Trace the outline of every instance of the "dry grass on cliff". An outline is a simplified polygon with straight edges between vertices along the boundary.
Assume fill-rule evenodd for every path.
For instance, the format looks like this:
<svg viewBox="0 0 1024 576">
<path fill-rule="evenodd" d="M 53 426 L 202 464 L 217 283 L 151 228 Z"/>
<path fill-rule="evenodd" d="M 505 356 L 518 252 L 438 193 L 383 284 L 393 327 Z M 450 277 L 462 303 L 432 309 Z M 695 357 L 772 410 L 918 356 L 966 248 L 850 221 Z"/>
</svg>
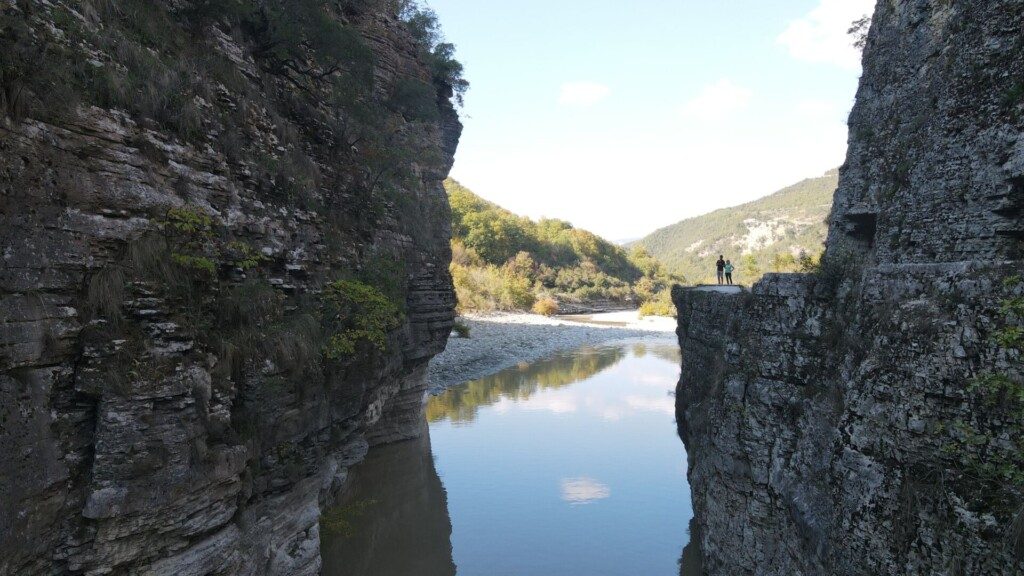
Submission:
<svg viewBox="0 0 1024 576">
<path fill-rule="evenodd" d="M 118 266 L 108 266 L 94 274 L 89 283 L 87 295 L 87 308 L 92 318 L 101 317 L 116 322 L 122 318 L 122 309 L 125 297 L 126 281 L 124 271 Z"/>
</svg>

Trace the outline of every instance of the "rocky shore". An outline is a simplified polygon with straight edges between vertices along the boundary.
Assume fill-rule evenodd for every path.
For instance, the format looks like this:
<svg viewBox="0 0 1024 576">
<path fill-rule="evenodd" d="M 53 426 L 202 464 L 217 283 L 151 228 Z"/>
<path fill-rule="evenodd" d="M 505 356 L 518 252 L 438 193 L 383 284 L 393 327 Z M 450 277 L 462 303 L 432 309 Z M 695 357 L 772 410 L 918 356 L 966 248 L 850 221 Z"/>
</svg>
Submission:
<svg viewBox="0 0 1024 576">
<path fill-rule="evenodd" d="M 654 317 L 641 320 L 635 311 L 603 314 L 581 321 L 527 314 L 506 314 L 470 315 L 461 319 L 471 330 L 468 338 L 451 337 L 445 351 L 433 359 L 429 366 L 427 380 L 429 393 L 436 394 L 454 385 L 488 376 L 520 363 L 534 361 L 558 352 L 614 340 L 644 338 L 666 338 L 675 331 L 675 321 L 671 318 Z"/>
</svg>

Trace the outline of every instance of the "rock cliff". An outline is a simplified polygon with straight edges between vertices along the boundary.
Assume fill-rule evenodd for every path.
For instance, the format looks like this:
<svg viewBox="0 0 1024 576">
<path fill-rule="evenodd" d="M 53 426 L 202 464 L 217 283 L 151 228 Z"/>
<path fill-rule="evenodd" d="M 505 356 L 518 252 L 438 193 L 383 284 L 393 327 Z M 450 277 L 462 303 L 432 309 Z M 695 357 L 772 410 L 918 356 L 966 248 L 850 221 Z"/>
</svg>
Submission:
<svg viewBox="0 0 1024 576">
<path fill-rule="evenodd" d="M 462 129 L 450 101 L 461 82 L 447 46 L 432 46 L 429 27 L 418 30 L 401 19 L 393 2 L 14 1 L 0 0 L 0 240 L 0 574 L 317 574 L 320 566 L 319 511 L 335 499 L 352 464 L 361 460 L 371 444 L 419 434 L 426 364 L 445 345 L 453 319 L 454 296 L 449 275 L 449 210 L 443 186 Z"/>
<path fill-rule="evenodd" d="M 677 397 L 678 422 L 691 460 L 689 475 L 705 568 L 710 575 L 1024 574 L 1024 389 L 1021 356 L 1024 232 L 1024 4 L 1018 0 L 882 0 L 878 4 L 864 55 L 864 73 L 850 123 L 850 150 L 834 200 L 826 256 L 816 275 L 768 275 L 750 293 L 731 296 L 676 288 L 683 370 Z"/>
</svg>

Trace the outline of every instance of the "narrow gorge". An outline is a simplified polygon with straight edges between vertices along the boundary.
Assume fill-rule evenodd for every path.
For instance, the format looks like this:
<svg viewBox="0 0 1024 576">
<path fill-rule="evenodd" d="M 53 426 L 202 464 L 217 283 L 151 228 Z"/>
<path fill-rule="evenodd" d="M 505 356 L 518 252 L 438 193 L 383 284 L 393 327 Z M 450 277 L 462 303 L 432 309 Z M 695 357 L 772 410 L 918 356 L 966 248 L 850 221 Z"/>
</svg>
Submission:
<svg viewBox="0 0 1024 576">
<path fill-rule="evenodd" d="M 433 11 L 416 0 L 0 0 L 0 576 L 212 576 L 645 574 L 700 576 L 1020 576 L 1024 564 L 1024 0 L 878 0 L 864 43 L 863 68 L 833 203 L 820 201 L 835 185 L 835 170 L 759 201 L 691 218 L 709 198 L 721 204 L 741 197 L 734 176 L 660 183 L 663 196 L 647 195 L 661 160 L 691 146 L 670 121 L 646 151 L 636 125 L 666 120 L 664 76 L 658 39 L 687 37 L 682 31 L 638 34 L 645 20 L 687 29 L 652 3 L 586 21 L 601 9 L 586 5 L 513 6 L 528 24 L 480 5 L 452 20 L 495 71 L 525 92 L 515 93 L 487 73 L 491 129 L 522 129 L 479 138 L 460 105 L 468 84 Z M 630 248 L 558 219 L 510 211 L 456 183 L 466 157 L 503 198 L 573 199 L 572 216 L 615 231 L 638 205 L 645 223 L 688 217 Z M 623 41 L 648 52 L 616 67 L 594 46 L 583 47 L 618 84 L 567 79 L 538 105 L 546 65 L 567 67 L 552 38 L 585 20 L 624 62 Z M 726 79 L 694 93 L 686 114 L 716 138 L 738 128 L 693 104 L 749 104 L 755 92 Z M 735 286 L 673 286 L 712 277 L 718 252 L 723 275 L 744 257 Z M 725 14 L 699 13 L 703 30 L 724 23 L 751 37 L 731 5 Z M 601 192 L 616 184 L 615 163 L 635 171 L 620 198 Z M 689 169 L 713 170 L 717 144 L 698 154 Z M 694 60 L 715 69 L 727 61 L 693 46 Z M 641 105 L 621 87 L 644 75 Z M 804 271 L 760 276 L 775 261 Z M 536 171 L 525 192 L 508 173 Z M 773 60 L 772 83 L 797 69 Z M 832 207 L 821 261 L 821 216 Z M 843 20 L 843 54 L 857 53 Z M 772 7 L 780 18 L 808 6 Z M 768 164 L 728 157 L 731 167 Z M 592 175 L 567 169 L 602 164 Z"/>
<path fill-rule="evenodd" d="M 462 129 L 451 101 L 466 85 L 428 13 L 401 13 L 399 2 L 0 1 L 0 106 L 0 214 L 3 257 L 0 281 L 0 574 L 210 574 L 311 575 L 320 573 L 319 512 L 336 498 L 349 470 L 374 444 L 415 436 L 421 431 L 425 365 L 445 346 L 453 321 L 449 210 L 443 187 Z"/>
<path fill-rule="evenodd" d="M 884 0 L 878 4 L 866 45 L 864 71 L 850 123 L 850 148 L 835 197 L 825 258 L 817 274 L 766 276 L 749 294 L 727 295 L 676 288 L 683 371 L 677 394 L 678 423 L 689 454 L 696 526 L 708 575 L 1014 575 L 1024 573 L 1024 402 L 1021 354 L 1024 235 L 1024 3 L 1017 1 Z"/>
</svg>

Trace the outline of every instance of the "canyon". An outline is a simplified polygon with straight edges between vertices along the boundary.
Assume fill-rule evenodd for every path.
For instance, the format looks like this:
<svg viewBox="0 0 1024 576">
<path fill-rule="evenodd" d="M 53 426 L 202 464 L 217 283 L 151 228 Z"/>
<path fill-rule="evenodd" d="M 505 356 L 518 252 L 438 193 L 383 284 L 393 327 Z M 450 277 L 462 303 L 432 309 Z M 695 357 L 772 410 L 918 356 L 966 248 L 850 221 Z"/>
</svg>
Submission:
<svg viewBox="0 0 1024 576">
<path fill-rule="evenodd" d="M 447 344 L 454 322 L 451 207 L 444 188 L 463 129 L 454 105 L 467 85 L 428 15 L 390 1 L 211 2 L 176 0 L 0 0 L 0 463 L 0 574 L 313 575 L 321 573 L 321 515 L 344 499 L 352 470 L 374 447 L 423 436 L 428 364 Z M 686 449 L 694 515 L 680 570 L 716 575 L 1012 575 L 1024 572 L 1024 369 L 1021 358 L 1024 293 L 1024 4 L 1020 0 L 880 0 L 866 40 L 864 71 L 850 123 L 850 148 L 832 205 L 825 255 L 815 273 L 766 275 L 748 293 L 673 288 L 683 366 L 675 397 L 676 423 Z M 389 526 L 406 503 L 428 515 L 433 545 L 449 546 L 448 501 L 423 439 L 402 467 L 420 498 L 386 508 L 372 525 Z M 452 560 L 444 553 L 423 558 L 449 574 Z"/>
</svg>

